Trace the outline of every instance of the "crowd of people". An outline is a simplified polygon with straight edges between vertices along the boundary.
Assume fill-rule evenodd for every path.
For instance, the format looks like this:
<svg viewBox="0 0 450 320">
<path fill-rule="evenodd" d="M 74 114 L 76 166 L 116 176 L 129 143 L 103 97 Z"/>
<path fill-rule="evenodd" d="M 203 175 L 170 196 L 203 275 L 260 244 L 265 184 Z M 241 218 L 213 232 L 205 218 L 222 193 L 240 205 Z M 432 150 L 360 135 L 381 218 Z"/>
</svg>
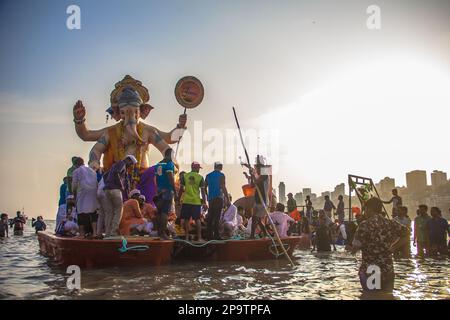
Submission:
<svg viewBox="0 0 450 320">
<path fill-rule="evenodd" d="M 215 162 L 213 171 L 204 176 L 199 172 L 202 168 L 199 162 L 192 162 L 190 172 L 181 172 L 176 180 L 177 167 L 172 158 L 173 150 L 168 148 L 162 160 L 141 173 L 139 181 L 135 184 L 130 174 L 137 159 L 131 155 L 116 163 L 105 173 L 100 169 L 96 171 L 85 165 L 82 158 L 74 157 L 60 188 L 59 208 L 56 219 L 56 234 L 63 236 L 74 236 L 94 238 L 103 238 L 132 235 L 148 235 L 164 239 L 179 237 L 189 241 L 219 240 L 232 238 L 239 239 L 251 239 L 276 236 L 285 237 L 296 234 L 296 230 L 308 231 L 308 226 L 300 223 L 299 219 L 294 219 L 287 213 L 283 204 L 279 203 L 269 209 L 268 176 L 260 171 L 263 165 L 257 164 L 251 169 L 255 187 L 254 203 L 251 208 L 232 202 L 232 197 L 228 192 L 222 163 Z"/>
<path fill-rule="evenodd" d="M 336 245 L 345 245 L 346 249 L 350 249 L 353 244 L 353 238 L 360 224 L 365 220 L 366 214 L 361 214 L 361 210 L 356 210 L 355 221 L 345 221 L 345 207 L 342 194 L 338 196 L 338 202 L 337 206 L 330 200 L 329 196 L 325 196 L 325 202 L 322 210 L 315 210 L 308 195 L 305 200 L 305 205 L 298 206 L 292 194 L 288 193 L 287 208 L 289 216 L 295 220 L 291 226 L 290 233 L 300 235 L 306 239 L 302 242 L 305 248 L 311 244 L 313 251 L 329 251 L 336 250 Z M 414 227 L 412 227 L 412 220 L 408 215 L 408 208 L 403 205 L 402 199 L 398 194 L 397 189 L 392 189 L 392 199 L 385 201 L 380 201 L 383 210 L 383 204 L 392 204 L 392 220 L 405 227 L 408 231 L 403 237 L 401 244 L 393 254 L 398 257 L 411 257 L 411 235 L 413 240 L 413 245 L 417 247 L 417 256 L 428 256 L 447 255 L 450 243 L 447 243 L 447 237 L 450 233 L 448 221 L 443 217 L 440 208 L 432 207 L 428 216 L 428 206 L 420 205 L 417 210 L 417 215 L 414 219 Z M 386 212 L 382 210 L 382 215 L 386 218 Z M 298 212 L 299 207 L 304 209 Z"/>
<path fill-rule="evenodd" d="M 191 163 L 191 172 L 179 172 L 179 179 L 175 179 L 177 168 L 172 158 L 173 150 L 167 149 L 162 160 L 142 173 L 136 184 L 130 174 L 132 168 L 136 163 L 136 158 L 131 155 L 116 163 L 105 173 L 100 169 L 96 171 L 84 164 L 84 160 L 79 157 L 72 157 L 72 164 L 63 180 L 60 190 L 59 208 L 56 219 L 56 234 L 63 236 L 74 236 L 94 238 L 100 238 L 131 235 L 148 235 L 166 239 L 177 236 L 199 241 L 235 237 L 241 232 L 245 231 L 244 220 L 236 206 L 232 203 L 226 187 L 225 176 L 222 171 L 224 165 L 218 161 L 214 165 L 214 170 L 204 177 L 200 174 L 201 166 L 198 162 Z"/>
<path fill-rule="evenodd" d="M 28 220 L 27 216 L 20 211 L 17 211 L 16 215 L 17 216 L 10 220 L 8 214 L 4 213 L 0 213 L 0 238 L 9 237 L 9 228 L 13 228 L 13 234 L 19 236 L 23 235 L 25 226 Z M 38 216 L 37 219 L 32 218 L 31 225 L 35 230 L 37 234 L 37 232 L 46 230 L 47 226 L 42 216 Z"/>
</svg>

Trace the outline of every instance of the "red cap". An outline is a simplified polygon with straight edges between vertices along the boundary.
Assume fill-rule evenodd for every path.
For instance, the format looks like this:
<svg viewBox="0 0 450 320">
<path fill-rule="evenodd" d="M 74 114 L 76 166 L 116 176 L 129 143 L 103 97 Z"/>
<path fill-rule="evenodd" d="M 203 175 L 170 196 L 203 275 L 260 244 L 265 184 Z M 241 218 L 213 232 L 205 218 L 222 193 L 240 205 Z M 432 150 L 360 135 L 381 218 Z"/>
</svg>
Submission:
<svg viewBox="0 0 450 320">
<path fill-rule="evenodd" d="M 198 168 L 202 169 L 201 165 L 199 165 L 201 164 L 195 161 L 193 163 L 192 161 L 191 168 Z"/>
</svg>

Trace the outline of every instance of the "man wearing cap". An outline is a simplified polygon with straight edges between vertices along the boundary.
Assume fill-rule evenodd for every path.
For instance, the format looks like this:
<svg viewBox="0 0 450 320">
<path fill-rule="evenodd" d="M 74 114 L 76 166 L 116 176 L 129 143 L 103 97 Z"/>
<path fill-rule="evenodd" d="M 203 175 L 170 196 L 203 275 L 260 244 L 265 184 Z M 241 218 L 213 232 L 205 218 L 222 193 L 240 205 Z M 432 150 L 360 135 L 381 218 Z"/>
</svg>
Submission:
<svg viewBox="0 0 450 320">
<path fill-rule="evenodd" d="M 157 197 L 158 199 L 156 205 L 158 210 L 157 223 L 158 234 L 160 238 L 167 239 L 167 228 L 168 216 L 170 212 L 175 195 L 175 183 L 174 178 L 175 166 L 172 158 L 173 150 L 169 148 L 165 151 L 163 160 L 156 164 L 155 168 L 157 189 Z"/>
<path fill-rule="evenodd" d="M 207 216 L 207 224 L 208 238 L 209 240 L 216 239 L 220 239 L 219 228 L 219 224 L 222 211 L 224 207 L 224 201 L 228 208 L 228 197 L 224 196 L 229 194 L 226 187 L 225 175 L 222 173 L 223 165 L 221 162 L 214 162 L 214 170 L 206 176 L 205 185 L 208 198 L 209 208 Z"/>
<path fill-rule="evenodd" d="M 125 181 L 127 173 L 127 169 L 137 163 L 136 158 L 132 155 L 127 155 L 125 159 L 115 163 L 108 172 L 105 173 L 104 178 L 105 203 L 106 207 L 105 210 L 105 234 L 107 237 L 112 236 L 117 236 L 119 233 L 119 226 L 122 214 L 123 206 L 123 201 L 122 194 L 125 190 Z"/>
<path fill-rule="evenodd" d="M 191 172 L 186 173 L 182 176 L 178 199 L 182 199 L 181 213 L 181 217 L 184 221 L 186 240 L 189 240 L 190 219 L 195 220 L 197 231 L 197 240 L 202 242 L 201 229 L 201 220 L 200 220 L 202 209 L 202 205 L 205 210 L 207 209 L 206 200 L 205 185 L 203 177 L 199 174 L 199 170 L 202 168 L 199 163 L 194 161 L 191 165 Z"/>
</svg>

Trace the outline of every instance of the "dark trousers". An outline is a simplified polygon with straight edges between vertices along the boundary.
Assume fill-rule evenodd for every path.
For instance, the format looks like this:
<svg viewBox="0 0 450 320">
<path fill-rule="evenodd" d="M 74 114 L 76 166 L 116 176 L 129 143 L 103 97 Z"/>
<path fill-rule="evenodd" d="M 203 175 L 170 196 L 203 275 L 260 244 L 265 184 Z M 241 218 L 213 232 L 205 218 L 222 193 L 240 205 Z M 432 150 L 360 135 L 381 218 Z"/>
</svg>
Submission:
<svg viewBox="0 0 450 320">
<path fill-rule="evenodd" d="M 167 229 L 168 215 L 171 209 L 172 204 L 174 195 L 173 191 L 164 190 L 158 194 L 158 199 L 156 205 L 158 213 L 157 214 L 157 228 L 159 237 L 163 238 L 167 238 Z"/>
<path fill-rule="evenodd" d="M 224 202 L 223 198 L 219 197 L 213 199 L 209 202 L 209 206 L 207 218 L 207 231 L 208 239 L 210 240 L 215 239 L 219 239 L 220 238 L 219 233 L 219 227 L 220 219 L 224 203 Z"/>
<path fill-rule="evenodd" d="M 158 213 L 157 218 L 157 226 L 158 236 L 162 238 L 166 238 L 167 236 L 167 231 L 168 215 L 165 213 Z"/>
</svg>

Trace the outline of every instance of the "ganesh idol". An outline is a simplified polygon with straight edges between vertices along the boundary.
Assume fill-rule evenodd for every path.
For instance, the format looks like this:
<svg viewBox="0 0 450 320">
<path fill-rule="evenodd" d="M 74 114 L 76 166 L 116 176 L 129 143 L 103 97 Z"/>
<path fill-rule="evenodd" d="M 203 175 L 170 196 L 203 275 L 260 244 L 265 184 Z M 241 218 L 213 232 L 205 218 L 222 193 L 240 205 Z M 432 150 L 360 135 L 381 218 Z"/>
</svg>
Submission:
<svg viewBox="0 0 450 320">
<path fill-rule="evenodd" d="M 169 144 L 177 142 L 185 128 L 187 119 L 186 115 L 181 115 L 177 127 L 169 132 L 163 132 L 158 129 L 143 122 L 153 108 L 152 106 L 148 104 L 149 96 L 148 90 L 143 86 L 141 82 L 127 75 L 124 79 L 116 84 L 110 98 L 111 102 L 111 106 L 108 111 L 113 119 L 118 122 L 114 125 L 98 130 L 89 130 L 86 125 L 86 110 L 81 101 L 77 102 L 73 109 L 75 129 L 79 137 L 84 141 L 96 141 L 89 155 L 89 166 L 95 170 L 101 167 L 100 161 L 103 155 L 102 166 L 105 173 L 116 162 L 123 159 L 125 156 L 130 154 L 135 156 L 138 162 L 135 167 L 141 173 L 149 167 L 148 156 L 149 148 L 149 144 L 153 145 L 163 154 L 169 148 Z"/>
</svg>

